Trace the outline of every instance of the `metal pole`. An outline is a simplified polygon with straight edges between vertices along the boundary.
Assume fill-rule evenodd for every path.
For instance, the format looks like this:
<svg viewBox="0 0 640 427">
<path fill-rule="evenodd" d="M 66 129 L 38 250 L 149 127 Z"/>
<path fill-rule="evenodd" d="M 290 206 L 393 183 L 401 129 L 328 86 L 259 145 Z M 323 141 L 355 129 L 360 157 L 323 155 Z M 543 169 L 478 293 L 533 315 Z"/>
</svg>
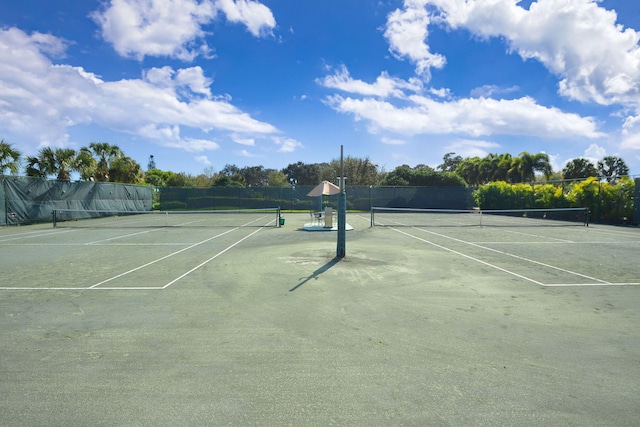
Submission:
<svg viewBox="0 0 640 427">
<path fill-rule="evenodd" d="M 336 257 L 343 258 L 346 254 L 346 202 L 345 183 L 344 174 L 343 151 L 343 147 L 341 144 L 340 167 L 340 192 L 338 196 L 338 215 L 337 219 L 338 223 L 337 238 L 337 246 Z"/>
</svg>

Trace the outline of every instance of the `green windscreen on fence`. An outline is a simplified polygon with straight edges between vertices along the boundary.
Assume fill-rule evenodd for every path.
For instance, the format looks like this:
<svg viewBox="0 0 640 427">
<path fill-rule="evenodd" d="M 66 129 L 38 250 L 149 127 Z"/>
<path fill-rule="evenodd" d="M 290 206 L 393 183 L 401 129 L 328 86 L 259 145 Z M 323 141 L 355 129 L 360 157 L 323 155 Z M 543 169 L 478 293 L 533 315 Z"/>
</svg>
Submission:
<svg viewBox="0 0 640 427">
<path fill-rule="evenodd" d="M 181 187 L 159 187 L 159 209 L 164 210 L 184 209 L 189 210 L 248 209 L 265 208 L 271 206 L 279 206 L 284 210 L 323 210 L 325 206 L 337 207 L 337 196 L 310 197 L 306 195 L 316 186 L 304 186 L 299 185 L 286 187 L 211 187 L 203 188 Z M 391 187 L 347 186 L 347 210 L 369 211 L 372 206 L 399 207 L 434 208 L 469 209 L 474 206 L 473 195 L 473 188 L 463 187 Z"/>
<path fill-rule="evenodd" d="M 0 210 L 4 217 L 4 225 L 46 222 L 52 222 L 52 214 L 55 209 L 94 210 L 139 211 L 148 211 L 152 209 L 152 203 L 153 187 L 105 182 L 75 182 L 26 177 L 4 177 L 2 181 L 4 209 Z"/>
</svg>

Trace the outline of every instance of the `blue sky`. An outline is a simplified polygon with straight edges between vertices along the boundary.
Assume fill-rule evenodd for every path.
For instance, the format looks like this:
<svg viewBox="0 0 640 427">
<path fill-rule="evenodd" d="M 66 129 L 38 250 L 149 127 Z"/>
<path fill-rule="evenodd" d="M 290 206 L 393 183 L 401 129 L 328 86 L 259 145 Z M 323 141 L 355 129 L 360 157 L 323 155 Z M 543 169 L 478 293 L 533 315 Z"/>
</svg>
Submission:
<svg viewBox="0 0 640 427">
<path fill-rule="evenodd" d="M 217 171 L 230 164 L 280 169 L 298 161 L 309 163 L 327 162 L 339 157 L 341 144 L 346 156 L 367 157 L 388 172 L 400 164 L 437 166 L 448 151 L 464 157 L 494 153 L 546 152 L 557 171 L 572 158 L 585 157 L 596 161 L 609 154 L 623 157 L 634 175 L 640 172 L 640 3 L 635 0 L 540 0 L 536 2 L 509 0 L 321 0 L 292 1 L 282 0 L 27 0 L 0 2 L 0 137 L 30 156 L 44 146 L 79 148 L 93 142 L 110 142 L 146 168 L 150 154 L 160 169 L 197 175 L 207 169 Z"/>
</svg>

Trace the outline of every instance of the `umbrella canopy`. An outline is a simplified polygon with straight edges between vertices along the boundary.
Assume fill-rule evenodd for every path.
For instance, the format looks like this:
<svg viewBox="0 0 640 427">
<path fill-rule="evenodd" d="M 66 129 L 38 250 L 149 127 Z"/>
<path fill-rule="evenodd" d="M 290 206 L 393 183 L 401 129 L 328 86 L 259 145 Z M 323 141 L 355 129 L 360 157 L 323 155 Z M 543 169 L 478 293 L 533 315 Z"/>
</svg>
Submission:
<svg viewBox="0 0 640 427">
<path fill-rule="evenodd" d="M 324 195 L 335 195 L 340 193 L 340 188 L 334 184 L 328 181 L 323 181 L 308 193 L 307 196 L 314 197 L 318 197 Z"/>
</svg>

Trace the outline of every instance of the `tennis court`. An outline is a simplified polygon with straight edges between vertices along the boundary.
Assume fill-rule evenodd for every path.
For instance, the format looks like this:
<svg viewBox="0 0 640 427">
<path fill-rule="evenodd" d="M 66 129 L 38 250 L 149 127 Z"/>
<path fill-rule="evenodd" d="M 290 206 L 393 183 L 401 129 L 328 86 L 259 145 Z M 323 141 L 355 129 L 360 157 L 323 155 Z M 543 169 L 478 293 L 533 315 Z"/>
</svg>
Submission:
<svg viewBox="0 0 640 427">
<path fill-rule="evenodd" d="M 125 217 L 62 221 L 56 224 L 0 228 L 0 394 L 0 425 L 630 425 L 640 420 L 640 229 L 606 226 L 527 216 L 527 221 L 508 224 L 515 216 L 483 217 L 481 225 L 455 214 L 429 221 L 399 212 L 347 214 L 347 257 L 336 258 L 336 233 L 303 231 L 310 215 L 282 212 L 286 225 L 278 227 L 278 213 L 207 221 L 198 216 L 155 223 Z"/>
</svg>

